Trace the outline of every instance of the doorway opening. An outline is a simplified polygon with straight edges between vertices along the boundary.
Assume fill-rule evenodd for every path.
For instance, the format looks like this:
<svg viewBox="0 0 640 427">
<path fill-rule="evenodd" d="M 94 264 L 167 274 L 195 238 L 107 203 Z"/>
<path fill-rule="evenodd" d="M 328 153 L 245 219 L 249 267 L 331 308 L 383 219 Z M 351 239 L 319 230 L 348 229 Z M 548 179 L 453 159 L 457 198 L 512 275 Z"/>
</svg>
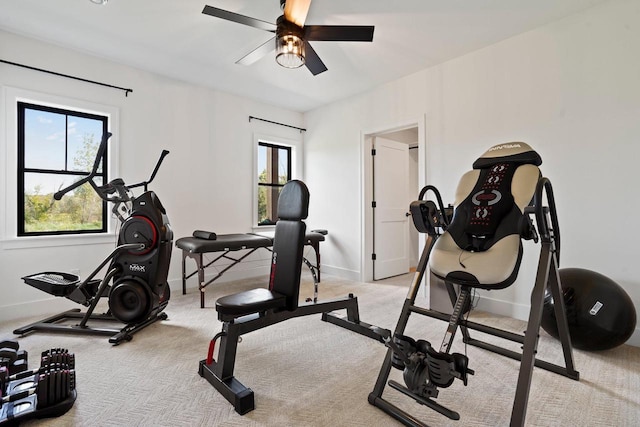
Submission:
<svg viewBox="0 0 640 427">
<path fill-rule="evenodd" d="M 363 178 L 363 224 L 362 281 L 378 280 L 411 272 L 417 266 L 420 248 L 424 243 L 424 238 L 414 229 L 409 210 L 409 204 L 417 198 L 420 188 L 425 185 L 426 179 L 425 167 L 426 161 L 425 126 L 424 119 L 376 131 L 363 132 L 362 143 Z"/>
</svg>

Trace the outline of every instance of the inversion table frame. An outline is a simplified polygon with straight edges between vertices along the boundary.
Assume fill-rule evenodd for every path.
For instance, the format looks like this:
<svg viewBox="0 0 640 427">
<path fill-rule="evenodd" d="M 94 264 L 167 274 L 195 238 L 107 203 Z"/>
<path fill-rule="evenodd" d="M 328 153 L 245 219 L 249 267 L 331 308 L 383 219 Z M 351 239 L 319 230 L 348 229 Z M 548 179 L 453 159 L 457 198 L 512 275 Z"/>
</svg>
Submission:
<svg viewBox="0 0 640 427">
<path fill-rule="evenodd" d="M 195 237 L 186 237 L 178 239 L 175 244 L 182 250 L 182 293 L 186 295 L 186 280 L 198 274 L 198 288 L 200 292 L 200 307 L 205 308 L 205 288 L 216 281 L 226 272 L 241 262 L 260 248 L 270 249 L 273 244 L 273 238 L 267 236 L 255 234 L 232 234 L 218 235 L 214 241 Z M 306 257 L 302 260 L 310 270 L 314 280 L 314 302 L 317 301 L 318 285 L 320 281 L 320 242 L 325 240 L 326 230 L 313 230 L 305 234 L 305 245 L 312 247 L 315 253 L 315 266 Z M 205 270 L 223 259 L 232 262 L 223 268 L 211 279 L 205 282 Z M 192 258 L 196 264 L 197 269 L 187 275 L 186 268 L 186 258 Z M 204 254 L 222 252 L 212 260 L 205 263 L 203 258 Z M 245 250 L 246 252 L 237 257 L 232 257 L 230 253 Z"/>
<path fill-rule="evenodd" d="M 550 181 L 546 178 L 541 178 L 537 184 L 534 206 L 526 208 L 525 213 L 529 215 L 535 214 L 541 245 L 537 274 L 531 297 L 531 308 L 525 335 L 518 334 L 459 318 L 457 325 L 462 330 L 463 342 L 521 361 L 510 423 L 511 427 L 524 426 L 533 370 L 534 366 L 562 375 L 574 380 L 579 380 L 579 372 L 575 369 L 563 295 L 558 274 L 560 242 L 555 204 Z M 536 358 L 546 288 L 551 291 L 554 301 L 554 311 L 558 324 L 559 337 L 563 352 L 565 367 L 557 365 Z M 411 313 L 414 313 L 450 322 L 452 316 L 414 305 L 428 263 L 429 255 L 438 236 L 429 234 L 409 292 L 403 306 L 394 334 L 403 335 Z M 391 362 L 392 350 L 388 350 L 373 391 L 369 395 L 368 402 L 408 426 L 425 427 L 424 423 L 405 411 L 399 408 L 382 397 L 392 367 Z M 472 329 L 517 343 L 524 344 L 522 353 L 517 352 L 470 337 L 468 329 Z M 440 405 L 432 400 L 413 395 L 407 390 L 399 390 L 423 404 L 434 409 Z M 453 305 L 457 297 L 453 284 L 447 283 L 447 287 Z M 549 207 L 542 207 L 542 191 L 545 190 Z"/>
</svg>

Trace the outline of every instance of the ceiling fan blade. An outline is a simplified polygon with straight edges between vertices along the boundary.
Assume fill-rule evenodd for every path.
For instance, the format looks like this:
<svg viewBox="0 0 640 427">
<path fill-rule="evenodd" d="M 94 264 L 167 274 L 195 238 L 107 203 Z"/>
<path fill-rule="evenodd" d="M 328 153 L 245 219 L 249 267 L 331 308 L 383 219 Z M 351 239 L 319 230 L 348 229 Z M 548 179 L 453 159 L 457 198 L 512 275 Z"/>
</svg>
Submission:
<svg viewBox="0 0 640 427">
<path fill-rule="evenodd" d="M 311 0 L 286 0 L 285 4 L 284 13 L 285 19 L 290 22 L 294 23 L 300 27 L 303 27 L 310 6 Z"/>
<path fill-rule="evenodd" d="M 316 41 L 339 41 L 362 42 L 370 42 L 373 40 L 374 26 L 333 26 L 311 25 L 304 27 L 305 34 L 304 35 L 305 40 Z"/>
<path fill-rule="evenodd" d="M 250 65 L 257 61 L 266 55 L 270 53 L 275 50 L 275 37 L 273 37 L 257 48 L 250 52 L 246 55 L 237 61 L 236 60 L 236 64 L 246 65 Z"/>
<path fill-rule="evenodd" d="M 305 65 L 314 76 L 328 70 L 326 66 L 308 42 L 305 42 Z"/>
<path fill-rule="evenodd" d="M 260 29 L 271 32 L 276 32 L 276 25 L 268 22 L 249 17 L 206 5 L 201 13 L 219 18 L 238 23 Z"/>
</svg>

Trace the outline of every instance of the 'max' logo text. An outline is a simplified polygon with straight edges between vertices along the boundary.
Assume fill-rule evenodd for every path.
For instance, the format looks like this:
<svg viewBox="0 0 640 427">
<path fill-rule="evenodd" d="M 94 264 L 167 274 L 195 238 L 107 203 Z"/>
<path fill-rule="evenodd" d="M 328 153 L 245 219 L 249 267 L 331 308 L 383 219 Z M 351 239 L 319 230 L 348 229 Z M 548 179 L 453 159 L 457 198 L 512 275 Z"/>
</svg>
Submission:
<svg viewBox="0 0 640 427">
<path fill-rule="evenodd" d="M 130 264 L 129 267 L 130 271 L 137 272 L 146 272 L 145 267 L 144 265 L 134 264 Z"/>
</svg>

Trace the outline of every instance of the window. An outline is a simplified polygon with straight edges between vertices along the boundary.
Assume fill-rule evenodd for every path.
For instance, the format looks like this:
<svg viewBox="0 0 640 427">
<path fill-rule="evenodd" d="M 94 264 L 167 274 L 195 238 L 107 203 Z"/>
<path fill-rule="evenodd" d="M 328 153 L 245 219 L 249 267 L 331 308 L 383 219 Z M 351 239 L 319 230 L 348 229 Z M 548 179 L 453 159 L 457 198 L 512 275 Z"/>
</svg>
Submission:
<svg viewBox="0 0 640 427">
<path fill-rule="evenodd" d="M 93 166 L 96 153 L 102 137 L 109 127 L 108 116 L 24 102 L 17 102 L 18 141 L 17 160 L 17 236 L 24 236 L 94 233 L 105 233 L 107 229 L 107 205 L 98 196 L 89 184 L 85 184 L 68 193 L 59 201 L 53 199 L 54 193 L 89 174 Z M 103 185 L 107 180 L 107 156 L 106 152 L 95 179 L 96 185 Z"/>
<path fill-rule="evenodd" d="M 278 198 L 281 190 L 285 183 L 291 180 L 292 170 L 292 147 L 261 141 L 258 142 L 257 165 L 258 189 L 257 201 L 258 205 L 258 226 L 270 225 L 274 225 L 277 220 L 277 212 Z"/>
</svg>

